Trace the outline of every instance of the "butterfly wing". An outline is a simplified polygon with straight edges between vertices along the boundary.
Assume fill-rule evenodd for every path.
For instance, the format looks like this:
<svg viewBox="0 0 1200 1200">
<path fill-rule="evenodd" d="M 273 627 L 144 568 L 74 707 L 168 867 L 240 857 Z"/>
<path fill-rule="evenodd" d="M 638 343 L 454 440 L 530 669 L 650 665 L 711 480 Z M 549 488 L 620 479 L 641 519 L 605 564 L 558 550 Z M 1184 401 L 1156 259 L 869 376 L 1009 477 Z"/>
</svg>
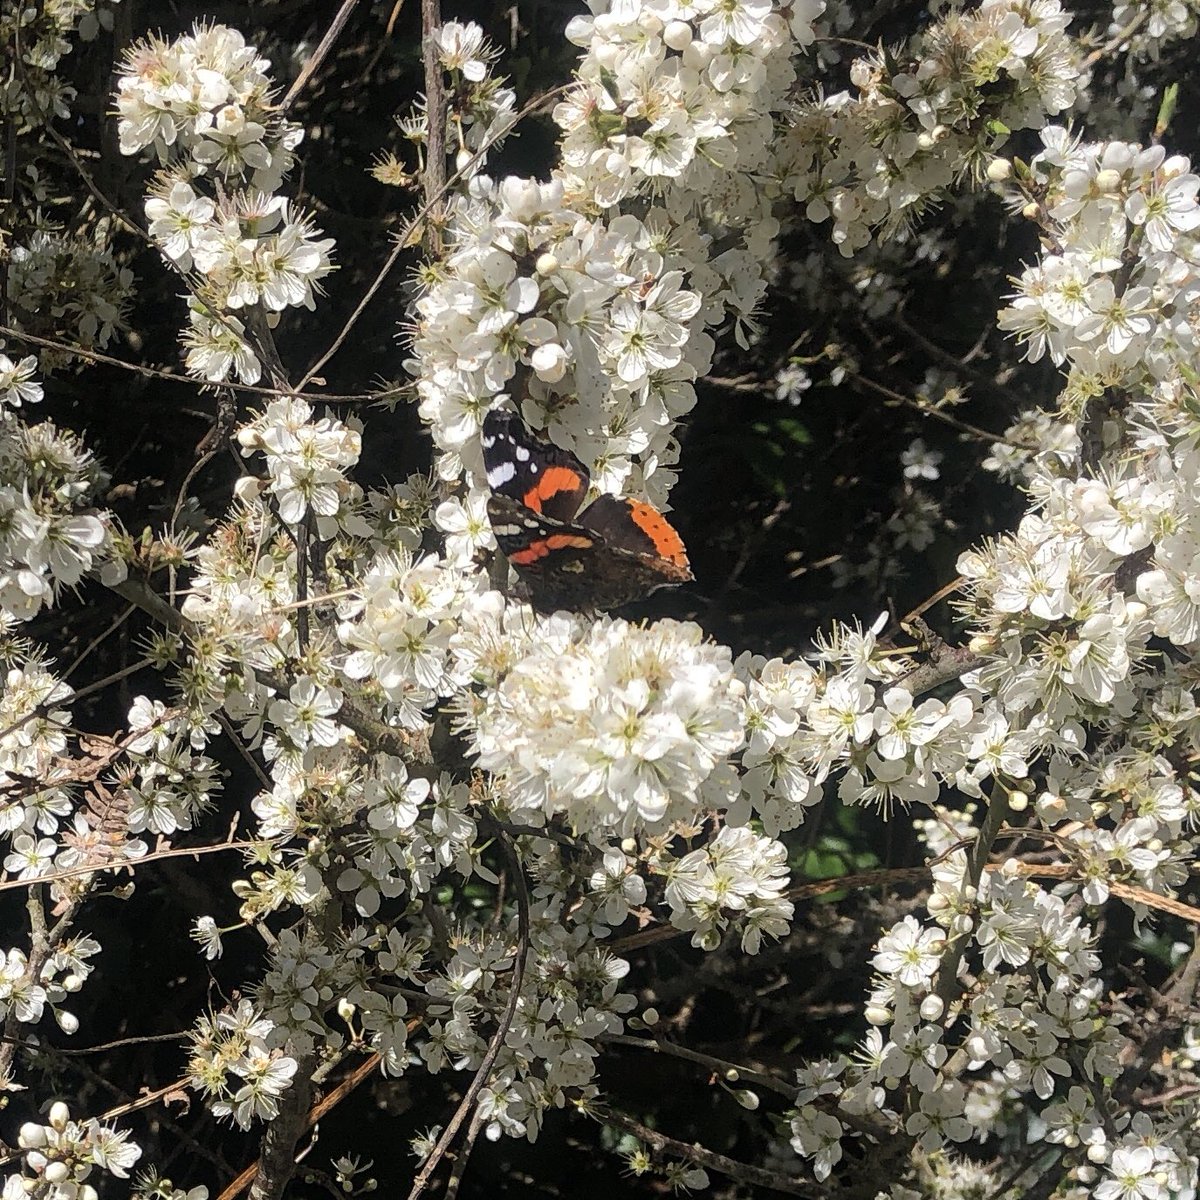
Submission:
<svg viewBox="0 0 1200 1200">
<path fill-rule="evenodd" d="M 590 482 L 589 472 L 573 454 L 549 442 L 534 437 L 515 414 L 492 409 L 484 417 L 482 443 L 488 485 L 495 494 L 512 499 L 533 512 L 559 522 L 570 523 L 578 512 Z"/>
<path fill-rule="evenodd" d="M 591 570 L 600 539 L 580 527 L 547 518 L 508 496 L 493 494 L 488 501 L 488 515 L 497 544 L 527 587 L 531 603 L 541 611 L 553 611 L 560 608 L 583 610 L 591 607 Z"/>
<path fill-rule="evenodd" d="M 632 499 L 601 495 L 580 514 L 577 520 L 579 527 L 598 535 L 609 548 L 647 560 L 664 577 L 662 583 L 678 583 L 690 581 L 693 577 L 682 539 L 662 514 L 650 504 Z"/>
</svg>

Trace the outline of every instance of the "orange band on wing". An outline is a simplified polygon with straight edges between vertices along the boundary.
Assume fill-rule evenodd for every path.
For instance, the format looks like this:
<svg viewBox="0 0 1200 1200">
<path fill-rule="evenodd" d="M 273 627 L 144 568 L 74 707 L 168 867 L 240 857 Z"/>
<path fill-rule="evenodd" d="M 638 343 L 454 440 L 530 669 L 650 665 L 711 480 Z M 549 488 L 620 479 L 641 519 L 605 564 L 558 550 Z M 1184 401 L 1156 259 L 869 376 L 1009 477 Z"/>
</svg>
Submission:
<svg viewBox="0 0 1200 1200">
<path fill-rule="evenodd" d="M 522 502 L 529 508 L 537 512 L 542 512 L 544 503 L 561 492 L 582 492 L 585 485 L 578 472 L 568 467 L 554 466 L 545 470 L 534 485 L 522 496 Z"/>
<path fill-rule="evenodd" d="M 637 527 L 650 537 L 658 554 L 679 566 L 687 568 L 689 565 L 684 545 L 678 534 L 657 509 L 646 503 L 631 501 L 629 505 L 630 515 Z"/>
<path fill-rule="evenodd" d="M 518 565 L 525 566 L 543 558 L 554 551 L 571 548 L 588 549 L 594 545 L 593 540 L 587 537 L 568 534 L 555 534 L 532 543 L 525 548 L 509 555 L 509 560 Z"/>
</svg>

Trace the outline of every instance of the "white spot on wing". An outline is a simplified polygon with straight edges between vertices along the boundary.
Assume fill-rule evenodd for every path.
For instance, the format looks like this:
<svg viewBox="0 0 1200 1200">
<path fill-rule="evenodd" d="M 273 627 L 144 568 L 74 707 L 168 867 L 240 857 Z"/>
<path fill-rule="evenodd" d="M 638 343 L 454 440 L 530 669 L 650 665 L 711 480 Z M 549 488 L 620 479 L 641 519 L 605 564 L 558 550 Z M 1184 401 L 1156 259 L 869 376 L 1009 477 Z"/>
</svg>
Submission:
<svg viewBox="0 0 1200 1200">
<path fill-rule="evenodd" d="M 515 466 L 510 462 L 504 462 L 497 465 L 487 472 L 487 481 L 492 488 L 498 488 L 514 478 L 516 471 Z"/>
</svg>

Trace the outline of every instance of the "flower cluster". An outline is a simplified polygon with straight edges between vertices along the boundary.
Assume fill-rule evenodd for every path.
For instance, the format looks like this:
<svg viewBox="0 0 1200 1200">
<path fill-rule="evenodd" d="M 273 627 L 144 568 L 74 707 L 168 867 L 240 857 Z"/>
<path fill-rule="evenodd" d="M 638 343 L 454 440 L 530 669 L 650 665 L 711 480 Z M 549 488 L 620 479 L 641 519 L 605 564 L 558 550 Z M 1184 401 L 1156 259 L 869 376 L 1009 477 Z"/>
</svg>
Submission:
<svg viewBox="0 0 1200 1200">
<path fill-rule="evenodd" d="M 23 330 L 43 337 L 58 338 L 67 330 L 70 343 L 89 349 L 105 349 L 118 331 L 126 329 L 134 281 L 133 272 L 120 264 L 114 254 L 100 238 L 41 230 L 12 246 L 7 283 L 12 316 Z M 39 356 L 42 368 L 48 370 L 71 362 L 71 355 L 65 351 L 41 350 Z"/>
<path fill-rule="evenodd" d="M 1057 364 L 1071 365 L 1070 394 L 1081 404 L 1101 379 L 1107 384 L 1163 382 L 1196 352 L 1196 335 L 1187 318 L 1194 278 L 1188 251 L 1200 222 L 1196 198 L 1200 183 L 1184 156 L 1168 156 L 1163 146 L 1141 147 L 1127 143 L 1081 144 L 1058 126 L 1043 131 L 1044 150 L 1030 163 L 1029 176 L 1015 181 L 1053 238 L 1055 251 L 1021 273 L 1013 303 L 1000 314 L 1000 326 L 1016 334 L 1031 362 L 1047 354 Z"/>
<path fill-rule="evenodd" d="M 280 1096 L 287 1090 L 297 1069 L 297 1060 L 269 1047 L 274 1024 L 260 1014 L 248 1000 L 241 1000 L 235 1008 L 201 1019 L 193 1033 L 189 1075 L 193 1086 L 209 1097 L 215 1097 L 211 1105 L 214 1115 L 229 1118 L 242 1129 L 249 1128 L 256 1119 L 270 1120 L 277 1116 Z"/>
<path fill-rule="evenodd" d="M 361 491 L 346 479 L 347 470 L 357 462 L 361 451 L 360 427 L 328 416 L 313 422 L 311 406 L 298 399 L 273 400 L 259 418 L 242 426 L 237 435 L 244 454 L 263 453 L 268 473 L 265 494 L 275 507 L 281 521 L 294 527 L 311 515 L 319 538 L 326 540 L 350 523 L 352 514 L 361 499 Z M 248 498 L 249 488 L 243 487 L 243 495 Z"/>
<path fill-rule="evenodd" d="M 1196 35 L 1200 13 L 1195 0 L 1117 0 L 1113 7 L 1108 37 L 1121 39 L 1121 49 L 1137 57 L 1157 58 L 1170 43 L 1190 39 Z"/>
<path fill-rule="evenodd" d="M 509 809 L 519 822 L 539 824 L 560 812 L 575 829 L 626 835 L 691 817 L 704 801 L 706 782 L 743 741 L 743 686 L 735 679 L 728 649 L 706 642 L 698 626 L 667 621 L 642 629 L 620 620 L 604 619 L 586 626 L 563 615 L 540 622 L 536 636 L 471 716 L 470 731 L 480 765 L 505 779 Z"/>
<path fill-rule="evenodd" d="M 884 53 L 854 62 L 850 75 L 858 94 L 841 92 L 812 101 L 801 110 L 777 155 L 780 176 L 812 222 L 832 220 L 831 237 L 843 255 L 849 256 L 868 244 L 876 230 L 886 235 L 910 225 L 966 172 L 979 177 L 1005 130 L 1039 127 L 1074 104 L 1084 71 L 1079 56 L 1065 31 L 1071 17 L 1056 0 L 984 0 L 976 9 L 951 11 L 900 54 Z"/>
<path fill-rule="evenodd" d="M 199 276 L 198 294 L 189 297 L 189 325 L 184 335 L 188 367 L 205 380 L 222 381 L 232 373 L 245 383 L 258 382 L 262 364 L 243 321 L 233 314 L 259 308 L 271 317 L 290 307 L 314 308 L 320 279 L 331 272 L 332 238 L 323 238 L 311 220 L 276 193 L 291 165 L 302 130 L 282 119 L 273 107 L 267 61 L 232 28 L 211 24 L 168 43 L 154 36 L 136 44 L 127 54 L 117 96 L 121 152 L 131 155 L 151 149 L 164 166 L 144 206 L 151 236 L 176 270 Z"/>
<path fill-rule="evenodd" d="M 186 158 L 197 173 L 216 172 L 227 182 L 247 182 L 265 192 L 274 191 L 289 168 L 301 135 L 298 128 L 281 120 L 271 108 L 272 87 L 266 72 L 271 64 L 233 28 L 217 24 L 200 26 L 169 43 L 155 36 L 140 41 L 126 52 L 123 72 L 117 83 L 118 130 L 122 154 L 134 155 L 150 149 L 161 162 Z"/>
<path fill-rule="evenodd" d="M 21 1172 L 4 1178 L 4 1197 L 29 1197 L 33 1200 L 97 1200 L 99 1193 L 89 1180 L 97 1170 L 118 1179 L 128 1179 L 130 1169 L 141 1156 L 141 1149 L 129 1139 L 129 1134 L 95 1120 L 72 1121 L 67 1103 L 58 1101 L 50 1105 L 45 1124 L 30 1121 L 21 1126 L 17 1140 L 21 1163 Z"/>
<path fill-rule="evenodd" d="M 94 565 L 108 556 L 111 534 L 108 515 L 89 506 L 103 478 L 92 457 L 77 437 L 47 422 L 29 427 L 12 414 L 0 417 L 0 608 L 20 621 L 28 620 L 45 607 L 53 604 L 61 589 L 74 587 Z M 28 399 L 36 388 L 22 366 L 21 388 Z"/>
<path fill-rule="evenodd" d="M 726 826 L 710 842 L 678 859 L 654 865 L 666 879 L 665 896 L 671 910 L 671 923 L 677 928 L 692 932 L 692 944 L 709 949 L 716 948 L 732 914 L 741 928 L 741 948 L 748 953 L 757 954 L 764 934 L 777 939 L 787 933 L 794 905 L 782 895 L 789 879 L 786 847 L 774 839 L 758 836 L 749 829 Z"/>
</svg>

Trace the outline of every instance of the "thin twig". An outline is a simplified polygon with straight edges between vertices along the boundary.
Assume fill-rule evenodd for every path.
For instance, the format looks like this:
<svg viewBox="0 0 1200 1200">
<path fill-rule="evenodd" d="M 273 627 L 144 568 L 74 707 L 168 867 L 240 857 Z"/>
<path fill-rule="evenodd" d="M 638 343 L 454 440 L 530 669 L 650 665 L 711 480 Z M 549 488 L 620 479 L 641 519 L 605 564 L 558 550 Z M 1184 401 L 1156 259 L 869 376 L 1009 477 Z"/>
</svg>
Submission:
<svg viewBox="0 0 1200 1200">
<path fill-rule="evenodd" d="M 117 368 L 145 377 L 183 384 L 202 389 L 213 388 L 274 398 L 280 395 L 278 387 L 245 384 L 226 380 L 218 383 L 163 369 L 132 363 L 76 345 L 35 335 L 8 325 L 0 325 L 0 334 L 23 341 L 32 346 L 68 353 L 88 361 Z M 346 394 L 292 391 L 287 393 L 294 398 L 318 403 L 365 403 L 388 400 L 411 391 L 410 385 L 376 391 Z"/>
<path fill-rule="evenodd" d="M 1028 452 L 1036 452 L 1040 447 L 1008 438 L 1002 434 L 997 434 L 959 419 L 933 406 L 924 404 L 912 397 L 907 396 L 856 372 L 846 369 L 846 377 L 877 393 L 892 402 L 942 422 L 964 434 L 987 444 L 1000 443 Z"/>
<path fill-rule="evenodd" d="M 118 629 L 138 609 L 130 603 L 108 626 L 89 643 L 59 677 L 65 682 L 82 664 L 89 657 L 91 653 Z"/>
<path fill-rule="evenodd" d="M 775 1077 L 742 1065 L 708 1055 L 668 1041 L 660 1037 L 648 1038 L 626 1035 L 611 1035 L 603 1038 L 604 1043 L 631 1047 L 667 1055 L 699 1064 L 726 1078 L 728 1082 L 746 1082 L 779 1093 L 794 1103 L 797 1089 L 795 1085 Z"/>
<path fill-rule="evenodd" d="M 323 62 L 337 40 L 359 0 L 344 0 L 321 41 L 308 59 L 278 107 L 278 111 L 282 115 L 288 111 L 310 79 Z"/>
<path fill-rule="evenodd" d="M 587 1111 L 602 1121 L 630 1133 L 659 1153 L 665 1152 L 717 1172 L 727 1177 L 749 1185 L 787 1194 L 828 1200 L 831 1190 L 828 1185 L 799 1178 L 790 1177 L 736 1160 L 709 1150 L 696 1143 L 685 1143 L 660 1133 L 605 1105 L 591 1104 Z"/>
</svg>

